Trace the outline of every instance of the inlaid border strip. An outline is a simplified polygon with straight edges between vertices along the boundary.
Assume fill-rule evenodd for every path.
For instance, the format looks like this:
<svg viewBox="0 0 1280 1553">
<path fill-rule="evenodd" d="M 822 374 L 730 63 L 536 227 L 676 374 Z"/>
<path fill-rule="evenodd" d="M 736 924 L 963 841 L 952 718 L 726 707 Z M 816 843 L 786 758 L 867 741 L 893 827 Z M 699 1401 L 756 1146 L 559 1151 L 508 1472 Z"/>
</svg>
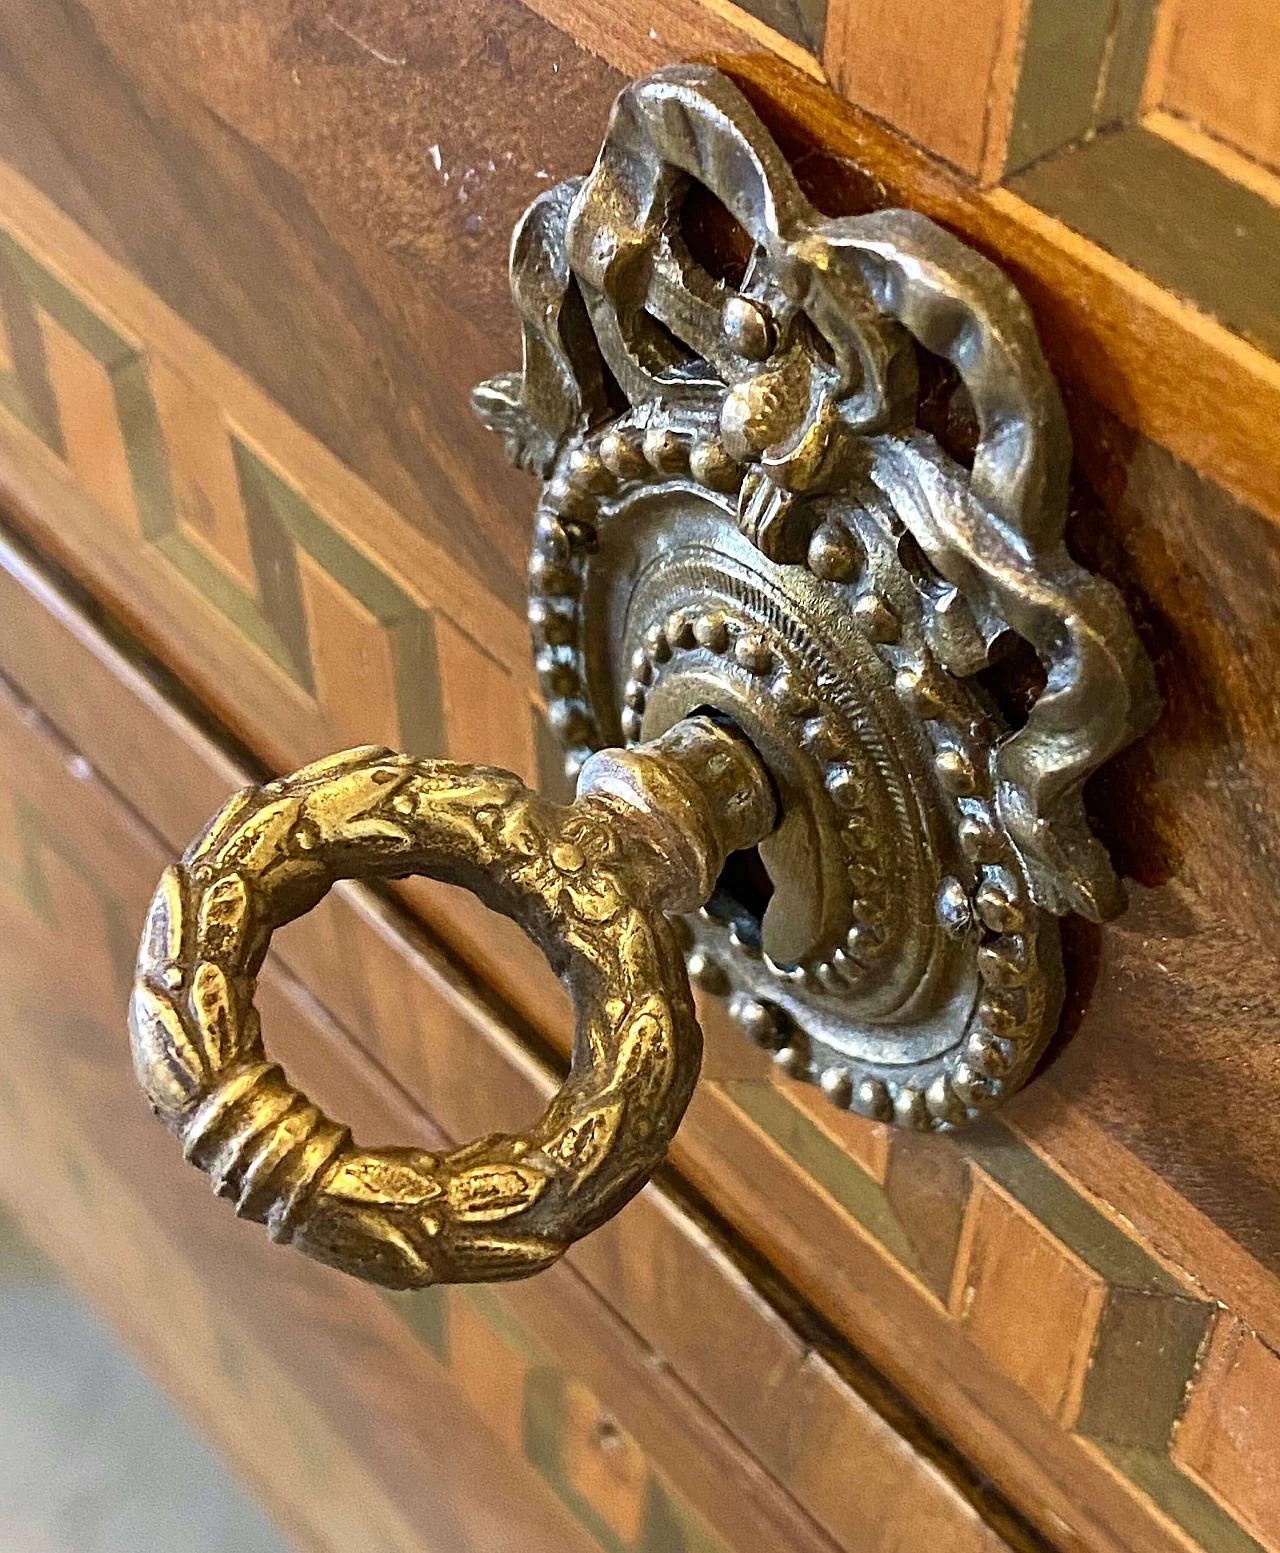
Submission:
<svg viewBox="0 0 1280 1553">
<path fill-rule="evenodd" d="M 64 390 L 55 380 L 47 349 L 47 330 L 60 330 L 98 371 L 129 484 L 128 512 L 96 526 L 96 543 L 129 553 L 147 545 L 323 715 L 326 702 L 314 658 L 298 558 L 305 556 L 382 632 L 391 673 L 396 727 L 383 736 L 419 755 L 462 753 L 448 748 L 445 704 L 451 693 L 438 639 L 442 621 L 468 648 L 453 672 L 473 677 L 452 687 L 454 699 L 489 695 L 516 718 L 498 716 L 501 746 L 467 753 L 518 767 L 527 778 L 542 774 L 548 753 L 542 708 L 530 666 L 526 624 L 448 554 L 409 524 L 91 242 L 17 175 L 0 165 L 0 404 L 1 410 L 63 467 L 71 456 L 65 416 L 74 423 L 90 410 L 84 402 L 60 403 L 60 393 L 87 392 L 80 377 Z M 254 567 L 251 587 L 183 522 L 175 496 L 173 427 L 152 380 L 158 363 L 206 399 L 215 434 L 225 439 L 235 484 L 235 517 Z"/>
<path fill-rule="evenodd" d="M 1160 1261 L 1145 1252 L 1131 1267 L 1117 1250 L 1104 1247 L 1103 1218 L 1069 1182 L 1021 1145 L 1015 1170 L 1003 1147 L 990 1156 L 958 1154 L 955 1202 L 956 1239 L 945 1258 L 922 1232 L 919 1203 L 910 1190 L 910 1142 L 898 1138 L 885 1153 L 883 1181 L 840 1152 L 799 1109 L 786 1116 L 786 1106 L 762 1129 L 798 1169 L 837 1199 L 852 1225 L 876 1244 L 912 1283 L 926 1290 L 941 1313 L 962 1326 L 972 1318 L 968 1290 L 981 1302 L 983 1287 L 968 1280 L 967 1266 L 986 1231 L 972 1213 L 974 1183 L 982 1184 L 984 1214 L 1003 1213 L 1006 1228 L 1037 1237 L 1035 1243 L 1061 1271 L 1064 1287 L 1079 1292 L 1083 1343 L 1062 1356 L 1063 1384 L 1051 1394 L 1041 1377 L 1024 1378 L 1085 1447 L 1129 1464 L 1128 1479 L 1155 1500 L 1164 1495 L 1164 1513 L 1209 1525 L 1214 1537 L 1231 1533 L 1214 1520 L 1215 1509 L 1189 1476 L 1171 1464 L 1166 1446 L 1178 1417 L 1171 1409 L 1190 1387 L 1206 1328 L 1206 1301 L 1160 1272 Z M 120 321 L 120 300 L 135 283 L 126 278 L 102 305 L 103 334 L 52 291 L 39 292 L 114 383 L 147 353 L 138 342 L 147 326 L 169 331 L 183 360 L 206 347 L 148 296 L 126 324 Z M 1158 1350 L 1175 1356 L 1170 1368 L 1143 1382 L 1140 1362 L 1153 1333 L 1132 1320 L 1135 1312 L 1154 1319 Z M 322 467 L 328 456 L 270 405 L 280 440 L 304 449 L 312 467 Z M 115 284 L 103 257 L 81 238 L 85 269 L 77 274 L 80 287 Z M 257 440 L 274 429 L 259 419 L 254 454 L 265 469 L 286 470 L 294 463 L 273 444 Z M 774 1103 L 766 1085 L 746 1096 L 724 1084 L 735 1105 L 759 1127 L 761 1106 Z M 1148 1393 L 1165 1398 L 1160 1407 L 1148 1409 L 1138 1432 L 1124 1398 Z M 356 551 L 382 575 L 404 576 L 365 543 Z M 999 1326 L 982 1332 L 995 1368 L 1001 1368 Z M 367 490 L 349 485 L 347 495 L 363 516 L 370 510 Z M 28 375 L 21 400 L 29 409 L 39 400 L 39 383 Z M 829 1148 L 825 1182 L 815 1163 L 817 1139 Z M 241 397 L 255 393 L 238 374 L 229 381 Z M 398 518 L 393 514 L 384 522 L 394 545 Z M 64 266 L 57 268 L 57 282 L 71 296 Z M 210 351 L 210 372 L 229 371 Z M 1049 1191 L 1068 1194 L 1049 1212 Z M 483 616 L 494 621 L 496 605 L 485 598 Z M 50 450 L 56 446 L 48 425 L 40 421 Z M 991 1298 L 1002 1297 L 998 1285 L 986 1285 Z M 1098 1389 L 1117 1375 L 1120 1387 Z M 420 559 L 428 569 L 434 564 L 425 551 Z M 521 628 L 518 662 L 525 654 Z"/>
</svg>

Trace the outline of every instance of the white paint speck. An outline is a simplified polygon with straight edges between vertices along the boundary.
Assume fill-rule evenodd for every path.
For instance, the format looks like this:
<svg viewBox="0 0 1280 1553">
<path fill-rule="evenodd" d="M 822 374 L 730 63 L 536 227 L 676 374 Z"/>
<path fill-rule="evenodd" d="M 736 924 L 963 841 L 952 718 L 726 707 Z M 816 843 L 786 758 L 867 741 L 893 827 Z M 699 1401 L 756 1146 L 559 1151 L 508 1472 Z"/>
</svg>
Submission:
<svg viewBox="0 0 1280 1553">
<path fill-rule="evenodd" d="M 651 27 L 649 30 L 649 38 L 653 41 L 659 41 L 659 36 L 655 29 Z"/>
<path fill-rule="evenodd" d="M 440 147 L 438 143 L 431 145 L 428 149 L 428 154 L 436 171 L 439 172 L 442 170 L 442 161 Z"/>
<path fill-rule="evenodd" d="M 548 172 L 544 169 L 539 169 L 534 174 L 535 178 L 543 180 L 549 180 L 550 176 Z"/>
<path fill-rule="evenodd" d="M 330 14 L 326 12 L 324 16 L 327 22 L 364 52 L 385 65 L 399 67 L 407 66 L 407 58 L 392 56 L 378 49 L 344 25 Z"/>
</svg>

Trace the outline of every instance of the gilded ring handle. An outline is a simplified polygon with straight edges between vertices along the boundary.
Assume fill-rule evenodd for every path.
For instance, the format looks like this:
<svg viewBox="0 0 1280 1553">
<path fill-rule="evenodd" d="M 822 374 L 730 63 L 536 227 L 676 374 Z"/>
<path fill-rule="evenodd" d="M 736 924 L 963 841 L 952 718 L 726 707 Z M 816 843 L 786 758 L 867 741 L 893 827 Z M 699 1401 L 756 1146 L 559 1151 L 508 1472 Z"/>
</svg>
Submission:
<svg viewBox="0 0 1280 1553">
<path fill-rule="evenodd" d="M 702 1046 L 681 951 L 662 906 L 689 910 L 690 870 L 701 874 L 691 894 L 704 894 L 739 831 L 720 823 L 690 775 L 657 757 L 645 769 L 668 807 L 655 816 L 633 792 L 618 796 L 617 764 L 605 760 L 603 791 L 588 791 L 569 807 L 543 801 L 509 771 L 408 757 L 371 746 L 328 757 L 284 779 L 236 792 L 161 881 L 145 924 L 129 1016 L 135 1069 L 154 1110 L 242 1216 L 265 1223 L 272 1237 L 371 1282 L 393 1287 L 515 1278 L 539 1271 L 624 1206 L 661 1160 L 692 1094 Z M 572 1070 L 539 1119 L 521 1135 L 493 1134 L 443 1154 L 411 1147 L 363 1148 L 294 1086 L 265 1053 L 253 997 L 273 931 L 313 907 L 338 879 L 420 874 L 469 888 L 488 905 L 514 918 L 544 952 L 573 995 L 577 1018 Z M 754 829 L 768 828 L 757 781 Z M 620 760 L 644 767 L 644 753 L 627 752 Z"/>
</svg>

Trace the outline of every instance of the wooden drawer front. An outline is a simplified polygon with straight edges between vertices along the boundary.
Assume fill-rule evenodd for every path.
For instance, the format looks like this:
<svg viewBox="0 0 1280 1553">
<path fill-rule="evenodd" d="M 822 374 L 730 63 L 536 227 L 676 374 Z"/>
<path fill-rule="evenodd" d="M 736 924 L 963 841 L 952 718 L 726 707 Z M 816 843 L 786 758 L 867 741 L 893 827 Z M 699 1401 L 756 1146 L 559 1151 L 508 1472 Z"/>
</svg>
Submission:
<svg viewBox="0 0 1280 1553">
<path fill-rule="evenodd" d="M 464 406 L 469 383 L 516 360 L 501 250 L 529 191 L 589 165 L 619 76 L 511 0 L 439 9 L 442 45 L 414 77 L 432 88 L 409 112 L 403 81 L 326 34 L 313 5 L 256 8 L 166 31 L 125 0 L 60 11 L 27 6 L 5 42 L 25 62 L 27 91 L 0 132 L 0 275 L 6 348 L 0 366 L 0 478 L 16 522 L 69 565 L 266 764 L 284 770 L 339 744 L 375 739 L 507 764 L 552 784 L 554 763 L 534 694 L 520 609 L 532 487 L 507 470 Z M 1159 667 L 1169 707 L 1158 730 L 1095 785 L 1099 824 L 1134 882 L 1129 916 L 1101 933 L 1074 929 L 1068 943 L 1075 1000 L 1055 1064 L 998 1122 L 963 1138 L 917 1139 L 859 1122 L 776 1072 L 709 1006 L 707 1064 L 673 1160 L 712 1204 L 1060 1544 L 1080 1548 L 1280 1547 L 1280 1515 L 1250 1436 L 1225 1431 L 1243 1388 L 1261 1419 L 1280 1395 L 1280 1073 L 1256 1056 L 1275 1042 L 1280 839 L 1274 817 L 1279 549 L 1263 458 L 1246 483 L 1255 511 L 1116 420 L 1140 328 L 1127 314 L 1114 358 L 1073 271 L 1035 268 L 1037 251 L 901 150 L 874 165 L 1034 279 L 1055 359 L 1090 391 L 1073 395 L 1080 471 L 1074 543 L 1126 590 Z M 401 950 L 380 950 L 381 919 L 343 903 L 289 947 L 296 974 L 447 1130 L 478 1131 L 500 1119 L 461 1085 L 455 1046 L 428 1049 L 385 1002 Z M 208 768 L 188 758 L 170 783 L 119 741 L 102 750 L 101 704 L 44 670 L 31 627 L 0 620 L 9 669 L 176 848 L 212 808 Z M 415 885 L 405 898 L 510 1004 L 565 1050 L 565 1000 L 525 941 L 467 902 Z M 596 1237 L 573 1263 L 648 1342 L 680 1314 L 643 1271 L 652 1246 Z M 860 156 L 883 140 L 812 112 L 812 90 L 790 82 L 773 112 L 798 147 L 815 131 Z M 1168 392 L 1158 425 L 1192 428 L 1168 439 L 1214 474 L 1193 423 L 1241 420 L 1226 370 L 1197 410 Z M 788 1485 L 799 1470 L 753 1407 L 717 1414 Z M 829 208 L 854 208 L 868 181 L 819 145 L 807 168 Z M 717 1338 L 705 1322 L 682 1336 L 681 1364 L 708 1396 Z M 419 152 L 412 176 L 372 129 L 408 112 Z M 84 113 L 52 135 L 59 95 L 74 91 Z M 430 145 L 460 182 L 419 177 Z M 1145 349 L 1172 349 L 1166 313 Z M 824 1527 L 843 1514 L 833 1479 Z"/>
<path fill-rule="evenodd" d="M 34 1233 L 123 1331 L 287 1526 L 307 1545 L 348 1551 L 509 1548 L 506 1527 L 519 1523 L 533 1547 L 589 1549 L 597 1542 L 546 1479 L 492 1436 L 440 1354 L 370 1290 L 317 1275 L 301 1257 L 281 1255 L 226 1214 L 175 1157 L 138 1105 L 120 1058 L 119 1013 L 129 980 L 129 939 L 159 850 L 152 836 L 83 769 L 83 763 L 6 690 L 0 706 L 0 758 L 4 772 L 1 990 L 8 1038 L 0 1061 L 0 1179 L 6 1196 Z M 294 983 L 273 972 L 263 992 L 280 1040 L 313 1049 L 317 1016 Z M 490 1359 L 496 1379 L 503 1371 L 496 1342 Z"/>
<path fill-rule="evenodd" d="M 5 621 L 65 695 L 58 710 L 89 735 L 75 748 L 22 697 L 34 688 L 20 652 L 1 664 L 0 747 L 5 798 L 0 850 L 0 982 L 6 1018 L 0 1181 L 19 1212 L 121 1325 L 280 1512 L 319 1546 L 338 1548 L 511 1548 L 585 1548 L 681 1553 L 782 1548 L 815 1553 L 895 1547 L 914 1530 L 932 1530 L 965 1553 L 1027 1546 L 1025 1533 L 1008 1542 L 956 1484 L 964 1466 L 913 1447 L 841 1376 L 839 1351 L 825 1356 L 793 1332 L 698 1224 L 654 1187 L 564 1264 L 525 1284 L 385 1296 L 271 1245 L 259 1227 L 237 1223 L 151 1119 L 128 1069 L 122 1010 L 138 926 L 168 847 L 152 825 L 193 825 L 192 794 L 243 776 L 7 550 L 0 593 Z M 361 889 L 346 889 L 280 935 L 264 984 L 263 1011 L 273 1052 L 319 1100 L 350 1119 L 360 1135 L 429 1145 L 527 1118 L 555 1081 L 389 908 Z M 106 782 L 141 746 L 172 791 L 138 816 Z M 416 1075 L 412 1096 L 384 1076 L 394 1060 Z M 367 1500 L 379 1509 L 356 1537 L 346 1517 Z M 31 1158 L 51 1159 L 51 1183 L 31 1181 Z M 362 1029 L 363 1051 L 342 1026 Z M 867 1481 L 851 1495 L 851 1470 Z"/>
</svg>

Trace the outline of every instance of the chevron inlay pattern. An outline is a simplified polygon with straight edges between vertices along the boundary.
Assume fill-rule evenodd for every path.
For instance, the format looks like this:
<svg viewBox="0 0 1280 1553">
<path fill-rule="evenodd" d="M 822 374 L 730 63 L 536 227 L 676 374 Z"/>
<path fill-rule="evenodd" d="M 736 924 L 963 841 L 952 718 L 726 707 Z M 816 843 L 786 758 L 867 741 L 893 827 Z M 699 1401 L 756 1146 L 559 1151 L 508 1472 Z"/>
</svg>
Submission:
<svg viewBox="0 0 1280 1553">
<path fill-rule="evenodd" d="M 724 1546 L 624 1429 L 603 1409 L 590 1389 L 517 1320 L 500 1294 L 485 1288 L 435 1288 L 409 1295 L 386 1295 L 387 1301 L 446 1370 L 476 1412 L 518 1459 L 523 1459 L 539 1474 L 603 1553 L 724 1553 Z M 0 892 L 25 909 L 55 945 L 66 942 L 57 903 L 70 889 L 91 907 L 76 920 L 98 924 L 96 942 L 81 942 L 80 954 L 96 984 L 105 975 L 125 989 L 131 979 L 132 937 L 125 905 L 92 865 L 23 792 L 8 788 L 10 803 L 0 803 Z"/>
<path fill-rule="evenodd" d="M 956 1327 L 1059 1422 L 1149 1495 L 1197 1544 L 1218 1553 L 1251 1553 L 1280 1546 L 1280 1521 L 1271 1520 L 1262 1539 L 1250 1534 L 1233 1506 L 1189 1464 L 1183 1423 L 1203 1405 L 1207 1431 L 1221 1427 L 1205 1353 L 1222 1345 L 1218 1329 L 1232 1320 L 1188 1280 L 1178 1278 L 1145 1245 L 1059 1174 L 1006 1125 L 994 1120 L 965 1133 L 929 1138 L 836 1114 L 798 1084 L 770 1079 L 726 1079 L 721 1085 L 734 1104 L 831 1198 L 857 1229 L 885 1250 L 936 1301 Z M 1280 1360 L 1269 1354 L 1267 1387 L 1280 1403 Z M 861 1133 L 855 1153 L 832 1134 L 833 1127 Z"/>
<path fill-rule="evenodd" d="M 378 738 L 416 750 L 491 760 L 532 774 L 555 765 L 554 743 L 538 723 L 522 624 L 411 527 L 11 171 L 0 171 L 0 428 L 60 467 L 89 498 L 75 542 L 120 560 L 150 609 L 169 603 L 178 577 L 211 615 L 167 626 L 166 654 L 204 655 L 258 685 L 284 686 L 309 719 L 294 725 L 319 749 Z M 842 1217 L 834 1232 L 874 1245 L 902 1289 L 922 1294 L 939 1322 L 1026 1397 L 1150 1511 L 1150 1501 L 1189 1545 L 1224 1553 L 1280 1551 L 1280 1495 L 1256 1464 L 1271 1455 L 1238 1428 L 1236 1397 L 1280 1421 L 1280 1358 L 1262 1337 L 1005 1126 L 993 1123 L 965 1137 L 927 1138 L 882 1130 L 834 1112 L 819 1094 L 744 1065 L 758 1056 L 735 1047 L 703 1082 L 733 1109 L 733 1148 L 756 1147 L 798 1201 L 816 1200 Z M 615 1459 L 626 1483 L 598 1495 L 573 1431 L 600 1424 L 568 1379 L 549 1380 L 546 1360 L 508 1333 L 519 1379 L 501 1428 L 520 1428 L 521 1450 L 610 1553 L 711 1547 L 704 1533 L 646 1467 L 639 1467 L 624 1436 Z M 38 916 L 52 908 L 51 870 L 102 898 L 105 886 L 68 853 L 33 807 L 0 801 L 0 885 Z M 451 1292 L 405 1311 L 478 1404 L 490 1395 L 469 1367 L 473 1323 L 498 1321 L 494 1307 Z"/>
<path fill-rule="evenodd" d="M 723 1553 L 723 1545 L 663 1479 L 632 1438 L 601 1407 L 591 1392 L 556 1361 L 538 1338 L 517 1322 L 497 1291 L 481 1286 L 438 1287 L 385 1297 L 449 1371 L 478 1412 L 511 1449 L 529 1462 L 606 1553 Z"/>
<path fill-rule="evenodd" d="M 0 370 L 0 402 L 59 457 L 76 466 L 75 429 L 67 429 L 59 402 L 66 397 L 78 422 L 95 386 L 103 409 L 115 416 L 126 478 L 108 487 L 99 447 L 94 447 L 95 482 L 112 510 L 162 553 L 229 621 L 309 694 L 317 694 L 317 674 L 301 556 L 308 558 L 379 625 L 387 638 L 391 685 L 400 739 L 412 752 L 439 753 L 443 748 L 439 679 L 431 614 L 324 520 L 311 504 L 232 430 L 207 414 L 196 449 L 188 426 L 178 425 L 168 438 L 147 355 L 96 313 L 8 234 L 0 231 L 0 296 L 8 348 Z M 234 473 L 234 482 L 211 483 L 207 472 L 218 471 L 218 442 Z M 206 478 L 181 462 L 187 449 L 199 454 Z M 179 408 L 172 386 L 166 398 L 178 417 L 191 411 L 190 394 Z M 210 487 L 223 499 L 222 512 L 213 512 Z M 236 569 L 236 549 L 246 564 Z"/>
</svg>

